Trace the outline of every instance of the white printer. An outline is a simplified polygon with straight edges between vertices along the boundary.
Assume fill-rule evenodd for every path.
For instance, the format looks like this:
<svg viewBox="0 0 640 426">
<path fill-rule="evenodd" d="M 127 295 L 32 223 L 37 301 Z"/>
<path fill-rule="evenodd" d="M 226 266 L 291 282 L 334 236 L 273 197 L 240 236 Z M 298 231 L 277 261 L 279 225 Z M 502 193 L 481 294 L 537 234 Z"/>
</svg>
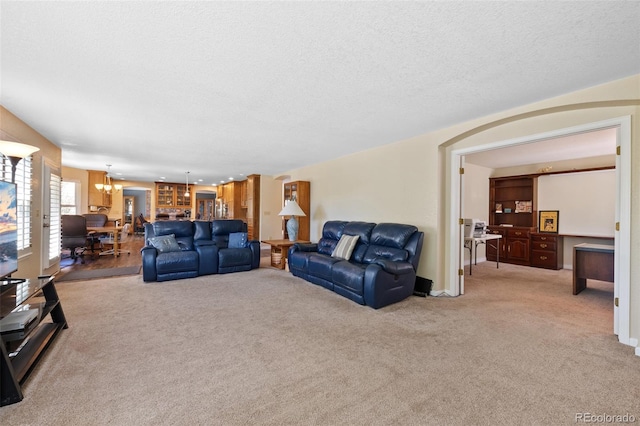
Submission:
<svg viewBox="0 0 640 426">
<path fill-rule="evenodd" d="M 464 219 L 463 223 L 464 225 L 464 234 L 465 238 L 480 238 L 486 236 L 486 230 L 487 226 L 486 221 L 481 220 L 477 219 Z"/>
</svg>

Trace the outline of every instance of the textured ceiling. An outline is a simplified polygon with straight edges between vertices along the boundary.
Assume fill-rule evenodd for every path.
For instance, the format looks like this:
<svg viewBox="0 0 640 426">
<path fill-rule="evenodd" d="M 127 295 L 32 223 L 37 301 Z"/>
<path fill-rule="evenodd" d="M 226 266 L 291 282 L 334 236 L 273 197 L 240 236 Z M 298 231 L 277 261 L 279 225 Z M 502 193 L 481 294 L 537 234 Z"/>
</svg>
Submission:
<svg viewBox="0 0 640 426">
<path fill-rule="evenodd" d="M 153 1 L 31 2 L 0 2 L 1 60 L 0 103 L 63 149 L 63 165 L 85 169 L 105 169 L 111 163 L 113 173 L 130 180 L 154 181 L 163 176 L 172 181 L 183 181 L 186 173 L 205 184 L 252 173 L 278 175 L 292 169 L 419 135 L 464 121 L 639 73 L 640 69 L 640 2 L 238 2 Z"/>
</svg>

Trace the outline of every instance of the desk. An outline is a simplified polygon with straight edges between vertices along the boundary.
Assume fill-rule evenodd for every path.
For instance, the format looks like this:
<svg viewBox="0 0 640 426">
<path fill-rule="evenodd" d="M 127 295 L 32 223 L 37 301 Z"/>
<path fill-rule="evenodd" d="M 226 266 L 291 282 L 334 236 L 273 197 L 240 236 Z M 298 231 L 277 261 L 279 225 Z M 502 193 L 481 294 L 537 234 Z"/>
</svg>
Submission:
<svg viewBox="0 0 640 426">
<path fill-rule="evenodd" d="M 576 295 L 587 287 L 587 279 L 593 279 L 603 281 L 614 282 L 614 246 L 610 245 L 592 244 L 583 243 L 574 246 L 573 259 L 573 295 Z"/>
<path fill-rule="evenodd" d="M 476 265 L 477 265 L 477 245 L 482 244 L 488 245 L 487 241 L 494 240 L 498 240 L 502 238 L 502 235 L 496 234 L 488 234 L 482 237 L 465 237 L 464 242 L 464 247 L 469 249 L 470 255 L 470 275 L 472 275 L 472 265 L 474 262 L 474 256 Z M 499 259 L 500 249 L 498 245 L 494 246 L 492 245 L 493 248 L 496 248 L 496 267 L 499 268 Z"/>
<path fill-rule="evenodd" d="M 119 233 L 122 229 L 122 227 L 116 226 L 107 226 L 103 227 L 87 227 L 88 232 L 95 232 L 101 234 L 113 234 L 113 249 L 102 251 L 99 255 L 112 255 L 118 257 L 123 251 L 119 249 Z"/>
<path fill-rule="evenodd" d="M 261 242 L 271 246 L 271 266 L 277 268 L 281 269 L 285 269 L 288 252 L 288 249 L 292 246 L 297 243 L 308 243 L 311 241 L 303 241 L 301 240 L 291 241 L 287 239 L 283 239 L 279 240 L 266 240 Z"/>
</svg>

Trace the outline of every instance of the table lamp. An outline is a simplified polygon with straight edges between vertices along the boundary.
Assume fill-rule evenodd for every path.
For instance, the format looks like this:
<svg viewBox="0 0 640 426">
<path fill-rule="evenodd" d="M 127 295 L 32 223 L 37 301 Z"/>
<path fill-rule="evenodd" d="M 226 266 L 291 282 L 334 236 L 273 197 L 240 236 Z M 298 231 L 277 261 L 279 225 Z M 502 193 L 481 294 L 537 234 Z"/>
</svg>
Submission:
<svg viewBox="0 0 640 426">
<path fill-rule="evenodd" d="M 306 216 L 305 212 L 300 207 L 295 200 L 289 200 L 285 202 L 285 206 L 279 214 L 279 216 L 291 216 L 289 220 L 287 221 L 286 226 L 287 231 L 290 241 L 295 241 L 297 238 L 299 227 L 298 221 L 295 216 Z"/>
</svg>

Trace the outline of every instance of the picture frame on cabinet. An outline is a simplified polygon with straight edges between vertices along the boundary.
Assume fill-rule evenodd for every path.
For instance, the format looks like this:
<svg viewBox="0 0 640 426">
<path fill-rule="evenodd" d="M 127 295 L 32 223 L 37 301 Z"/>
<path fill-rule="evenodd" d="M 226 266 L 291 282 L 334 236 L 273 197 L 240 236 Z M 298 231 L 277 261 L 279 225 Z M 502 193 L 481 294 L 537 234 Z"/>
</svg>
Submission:
<svg viewBox="0 0 640 426">
<path fill-rule="evenodd" d="M 546 210 L 544 211 L 539 211 L 539 233 L 558 233 L 559 215 L 559 210 Z"/>
<path fill-rule="evenodd" d="M 515 212 L 518 213 L 531 213 L 532 211 L 532 201 L 516 201 L 515 204 Z"/>
</svg>

